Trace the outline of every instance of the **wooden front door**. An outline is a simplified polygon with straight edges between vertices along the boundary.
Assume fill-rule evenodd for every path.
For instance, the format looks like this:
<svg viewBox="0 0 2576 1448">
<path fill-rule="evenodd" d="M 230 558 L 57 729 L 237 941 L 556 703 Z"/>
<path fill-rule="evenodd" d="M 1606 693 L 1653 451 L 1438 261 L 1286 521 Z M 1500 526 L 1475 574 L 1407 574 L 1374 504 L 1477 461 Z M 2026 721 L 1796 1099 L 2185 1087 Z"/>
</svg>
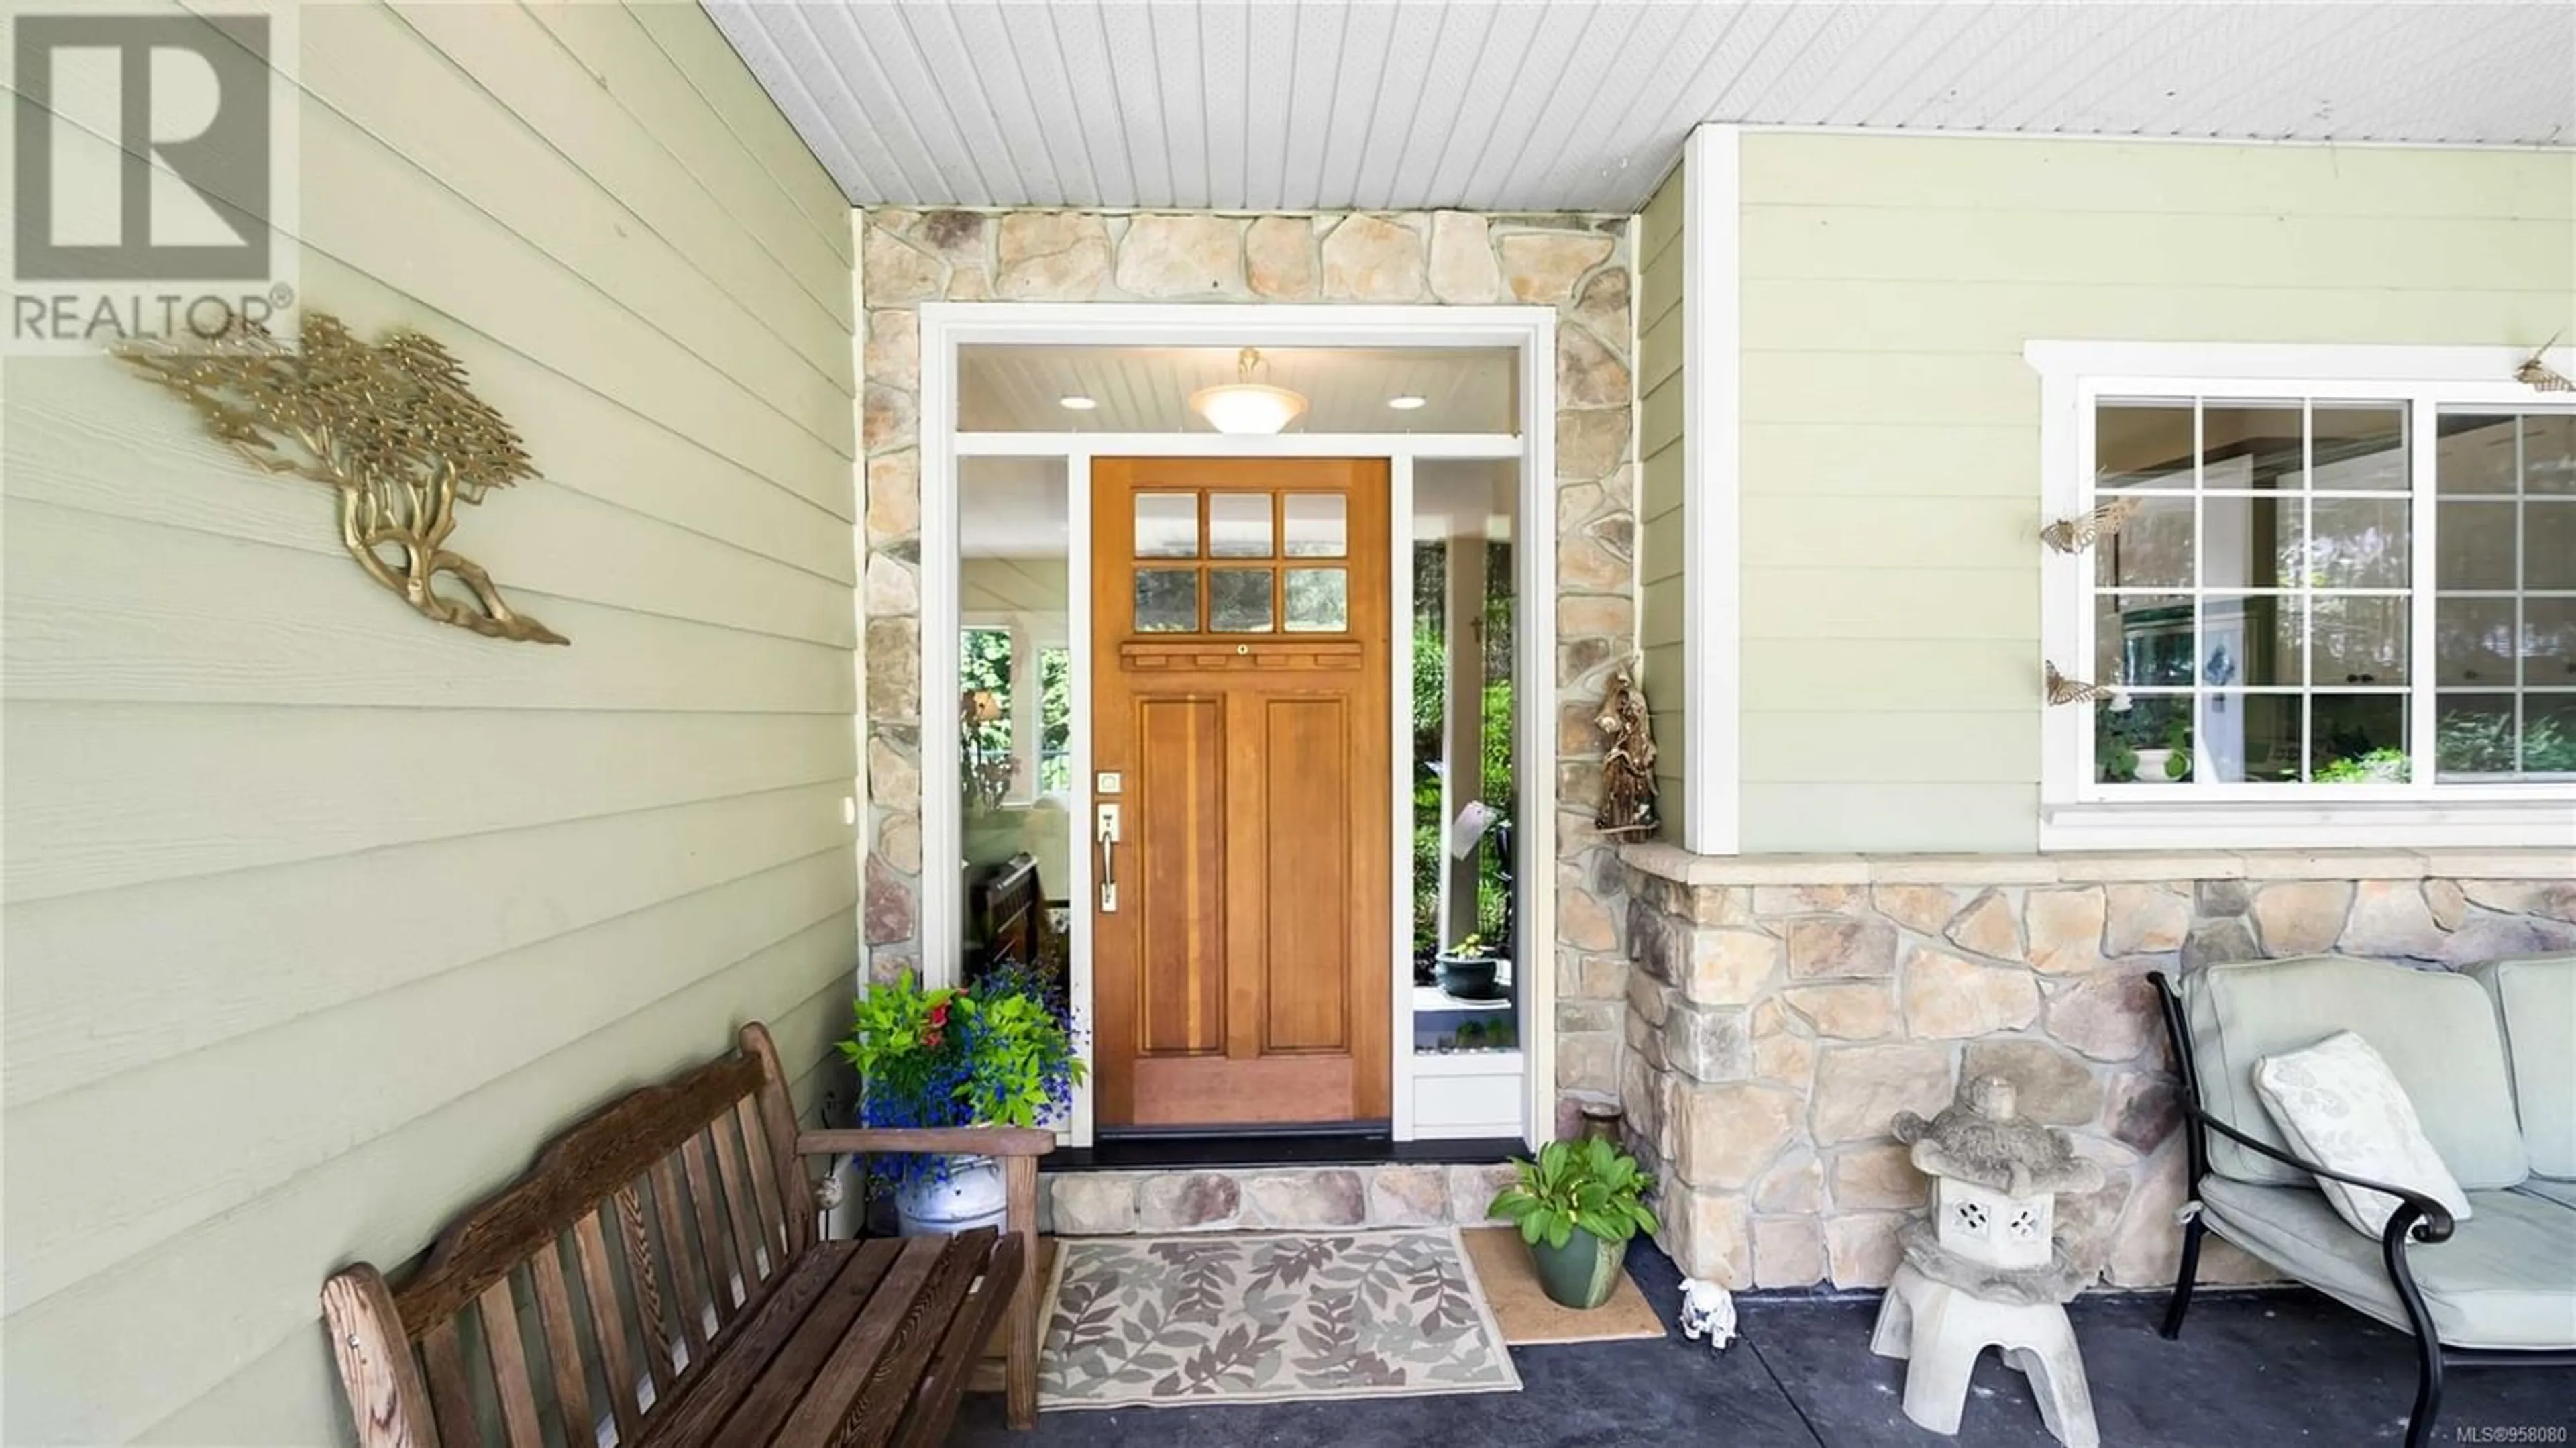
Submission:
<svg viewBox="0 0 2576 1448">
<path fill-rule="evenodd" d="M 1093 901 L 1098 1122 L 1104 1129 L 1373 1121 L 1389 1117 L 1391 979 L 1388 466 L 1383 460 L 1150 458 L 1093 463 L 1095 805 L 1117 807 L 1121 839 L 1103 846 L 1098 813 L 1089 823 L 1096 877 L 1113 888 Z"/>
</svg>

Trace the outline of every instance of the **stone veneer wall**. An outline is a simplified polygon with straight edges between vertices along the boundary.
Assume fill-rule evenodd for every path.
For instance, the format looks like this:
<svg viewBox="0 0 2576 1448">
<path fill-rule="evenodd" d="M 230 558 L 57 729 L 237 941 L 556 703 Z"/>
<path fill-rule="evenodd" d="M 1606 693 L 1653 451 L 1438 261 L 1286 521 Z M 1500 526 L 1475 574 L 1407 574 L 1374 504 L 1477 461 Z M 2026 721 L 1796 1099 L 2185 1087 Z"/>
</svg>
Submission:
<svg viewBox="0 0 2576 1448">
<path fill-rule="evenodd" d="M 1494 1195 L 1516 1179 L 1509 1164 L 1392 1163 L 1380 1165 L 1053 1172 L 1041 1174 L 1040 1229 L 1069 1236 L 1248 1229 L 1319 1229 L 1439 1224 L 1484 1225 Z"/>
<path fill-rule="evenodd" d="M 1622 1099 L 1631 1146 L 1662 1180 L 1663 1244 L 1685 1271 L 1736 1287 L 1883 1286 L 1899 1257 L 1893 1230 L 1925 1197 L 1925 1182 L 1886 1131 L 1895 1112 L 1939 1110 L 1963 1072 L 2014 1078 L 2024 1114 L 2071 1129 L 2080 1152 L 2106 1167 L 2107 1186 L 2060 1211 L 2085 1270 L 2121 1287 L 2170 1283 L 2177 1265 L 2184 1170 L 2176 1091 L 2149 970 L 2187 971 L 2207 962 L 2335 952 L 2443 968 L 2576 946 L 2576 853 L 2556 851 L 2009 857 L 1698 857 L 1664 845 L 1629 846 L 1629 933 L 1637 967 L 1629 981 Z M 2212 1237 L 2202 1258 L 2202 1281 L 2263 1280 L 2262 1266 Z"/>
<path fill-rule="evenodd" d="M 917 968 L 924 947 L 917 934 L 921 850 L 918 349 L 916 305 L 928 300 L 1314 302 L 1554 305 L 1559 315 L 1555 452 L 1558 662 L 1553 686 L 1559 750 L 1552 769 L 1524 777 L 1554 780 L 1559 842 L 1557 885 L 1558 1077 L 1568 1102 L 1614 1096 L 1625 967 L 1618 927 L 1623 873 L 1615 853 L 1591 828 L 1601 746 L 1590 723 L 1610 668 L 1633 649 L 1634 509 L 1630 217 L 1432 213 L 1317 215 L 1112 214 L 1068 211 L 881 210 L 863 216 L 860 285 L 864 316 L 866 746 L 870 801 L 863 921 L 873 978 Z M 1528 536 L 1550 536 L 1536 519 Z"/>
</svg>

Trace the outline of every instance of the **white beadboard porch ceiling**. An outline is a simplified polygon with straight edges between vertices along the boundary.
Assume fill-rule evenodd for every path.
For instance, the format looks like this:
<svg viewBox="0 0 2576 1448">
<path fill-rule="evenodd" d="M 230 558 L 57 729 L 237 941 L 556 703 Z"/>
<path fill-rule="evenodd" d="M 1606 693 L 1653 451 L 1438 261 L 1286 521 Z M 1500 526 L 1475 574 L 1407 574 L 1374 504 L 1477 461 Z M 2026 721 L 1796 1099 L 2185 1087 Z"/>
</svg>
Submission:
<svg viewBox="0 0 2576 1448">
<path fill-rule="evenodd" d="M 2122 136 L 2565 145 L 2576 142 L 2576 5 L 2564 3 L 1972 3 L 1338 3 L 1286 0 L 1263 3 L 967 3 L 705 0 L 707 9 L 854 203 L 1268 210 L 1429 208 L 1636 211 L 1698 121 Z"/>
</svg>

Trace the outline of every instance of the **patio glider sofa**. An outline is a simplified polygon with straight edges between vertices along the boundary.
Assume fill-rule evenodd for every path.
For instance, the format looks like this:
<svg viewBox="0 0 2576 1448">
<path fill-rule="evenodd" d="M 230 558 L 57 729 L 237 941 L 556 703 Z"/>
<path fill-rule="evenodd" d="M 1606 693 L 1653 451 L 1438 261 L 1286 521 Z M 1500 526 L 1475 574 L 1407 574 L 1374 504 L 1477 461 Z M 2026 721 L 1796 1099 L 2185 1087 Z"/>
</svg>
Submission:
<svg viewBox="0 0 2576 1448">
<path fill-rule="evenodd" d="M 2576 1365 L 2576 955 L 2495 963 L 2458 974 L 2334 956 L 2210 965 L 2174 978 L 2155 973 L 2182 1085 L 2193 1202 L 2164 1336 L 2177 1337 L 2190 1300 L 2203 1232 L 2212 1230 L 2291 1277 L 2416 1337 L 2421 1372 L 2406 1443 L 2414 1448 L 2433 1442 L 2445 1367 Z M 2345 1029 L 2370 1043 L 2409 1098 L 2429 1141 L 2464 1191 L 2471 1212 L 2461 1221 L 2426 1193 L 2330 1171 L 2295 1154 L 2257 1096 L 2253 1072 L 2262 1058 L 2301 1050 Z M 2388 1193 L 2400 1200 L 2377 1241 L 2345 1222 L 2316 1184 L 2320 1176 Z"/>
<path fill-rule="evenodd" d="M 332 1343 L 362 1448 L 539 1448 L 550 1443 L 771 1448 L 940 1443 L 999 1323 L 1009 1321 L 1004 1383 L 1012 1426 L 1033 1424 L 1037 1397 L 1036 1162 L 1054 1143 L 1048 1131 L 1005 1127 L 798 1131 L 775 1047 L 761 1024 L 743 1026 L 737 1051 L 615 1101 L 556 1138 L 525 1177 L 448 1225 L 421 1266 L 394 1284 L 365 1262 L 336 1272 L 322 1293 Z M 1011 1230 L 853 1242 L 824 1239 L 806 1160 L 844 1152 L 988 1153 L 1005 1160 Z"/>
</svg>

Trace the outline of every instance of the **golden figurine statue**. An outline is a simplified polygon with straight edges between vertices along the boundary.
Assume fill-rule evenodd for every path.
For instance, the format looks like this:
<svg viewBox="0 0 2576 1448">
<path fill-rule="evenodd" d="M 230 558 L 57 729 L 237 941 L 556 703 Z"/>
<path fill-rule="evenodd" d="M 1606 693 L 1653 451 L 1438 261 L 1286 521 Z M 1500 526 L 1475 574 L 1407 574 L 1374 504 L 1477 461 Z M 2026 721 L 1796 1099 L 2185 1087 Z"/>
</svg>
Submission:
<svg viewBox="0 0 2576 1448">
<path fill-rule="evenodd" d="M 1656 756 L 1647 705 L 1629 667 L 1615 671 L 1595 724 L 1606 737 L 1607 752 L 1603 765 L 1602 801 L 1595 821 L 1602 834 L 1613 836 L 1641 835 L 1653 831 L 1657 821 L 1657 787 L 1654 770 Z"/>
</svg>

